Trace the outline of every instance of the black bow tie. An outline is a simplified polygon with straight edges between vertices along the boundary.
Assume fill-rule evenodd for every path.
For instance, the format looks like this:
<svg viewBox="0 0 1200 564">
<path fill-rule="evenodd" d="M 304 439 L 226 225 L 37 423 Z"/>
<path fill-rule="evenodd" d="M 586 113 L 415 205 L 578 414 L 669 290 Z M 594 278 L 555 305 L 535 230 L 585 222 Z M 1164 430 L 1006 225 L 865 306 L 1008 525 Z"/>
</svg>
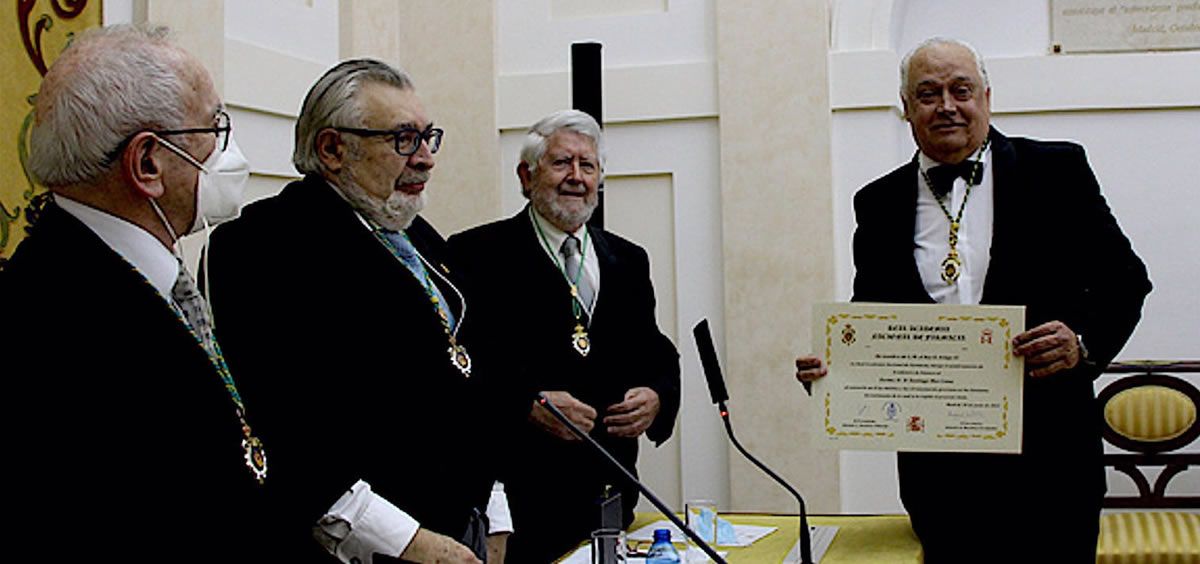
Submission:
<svg viewBox="0 0 1200 564">
<path fill-rule="evenodd" d="M 980 182 L 983 168 L 982 162 L 977 160 L 965 160 L 956 164 L 944 164 L 933 167 L 927 172 L 931 190 L 938 199 L 944 198 L 951 191 L 955 177 L 962 177 L 968 184 L 976 185 Z"/>
</svg>

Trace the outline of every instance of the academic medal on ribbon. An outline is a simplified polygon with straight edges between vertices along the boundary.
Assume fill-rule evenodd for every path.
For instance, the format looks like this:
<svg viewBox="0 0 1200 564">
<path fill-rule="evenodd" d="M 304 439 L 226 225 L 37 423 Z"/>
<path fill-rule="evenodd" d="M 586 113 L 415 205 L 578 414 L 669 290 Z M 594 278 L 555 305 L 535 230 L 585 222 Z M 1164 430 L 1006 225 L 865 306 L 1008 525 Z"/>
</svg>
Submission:
<svg viewBox="0 0 1200 564">
<path fill-rule="evenodd" d="M 590 339 L 582 324 L 577 324 L 572 337 L 572 346 L 581 356 L 586 357 L 590 351 Z"/>
<path fill-rule="evenodd" d="M 267 460 L 263 443 L 255 436 L 247 434 L 242 443 L 245 463 L 254 475 L 259 484 L 263 484 L 267 475 Z"/>
<path fill-rule="evenodd" d="M 451 362 L 465 377 L 469 378 L 471 375 L 472 361 L 465 348 L 461 345 L 453 344 L 448 350 Z"/>
</svg>

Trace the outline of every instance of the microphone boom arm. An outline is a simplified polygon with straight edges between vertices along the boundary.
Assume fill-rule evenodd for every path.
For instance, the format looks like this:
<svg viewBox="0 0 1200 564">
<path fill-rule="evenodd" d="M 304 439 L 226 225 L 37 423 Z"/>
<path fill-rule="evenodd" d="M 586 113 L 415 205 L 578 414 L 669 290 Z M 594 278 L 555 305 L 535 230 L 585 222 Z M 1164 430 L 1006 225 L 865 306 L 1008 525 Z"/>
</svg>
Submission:
<svg viewBox="0 0 1200 564">
<path fill-rule="evenodd" d="M 705 552 L 713 562 L 720 564 L 728 564 L 725 560 L 719 556 L 717 552 L 679 519 L 662 501 L 594 439 L 575 425 L 555 406 L 540 391 L 537 395 L 539 404 L 547 409 L 576 436 L 590 444 L 595 450 L 603 455 L 610 465 L 619 470 L 628 481 L 636 486 L 645 497 L 666 517 Z"/>
<path fill-rule="evenodd" d="M 812 564 L 811 549 L 811 541 L 805 503 L 801 495 L 788 483 L 747 451 L 735 437 L 729 417 L 729 412 L 723 400 L 718 404 L 722 420 L 731 442 L 742 455 L 770 477 L 785 488 L 799 503 L 800 530 L 799 532 L 800 556 L 802 564 Z"/>
</svg>

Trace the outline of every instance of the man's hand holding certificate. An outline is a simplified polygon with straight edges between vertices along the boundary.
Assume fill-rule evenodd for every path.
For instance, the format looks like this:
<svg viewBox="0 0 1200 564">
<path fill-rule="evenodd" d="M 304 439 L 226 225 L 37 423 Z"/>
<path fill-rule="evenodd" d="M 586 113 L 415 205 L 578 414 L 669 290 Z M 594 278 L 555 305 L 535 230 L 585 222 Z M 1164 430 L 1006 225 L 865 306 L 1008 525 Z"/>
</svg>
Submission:
<svg viewBox="0 0 1200 564">
<path fill-rule="evenodd" d="M 1020 452 L 1022 423 L 1023 359 L 1013 354 L 1012 339 L 1024 329 L 1024 307 L 835 303 L 814 306 L 813 353 L 823 360 L 829 375 L 816 379 L 811 393 L 820 404 L 815 412 L 818 420 L 817 446 L 850 449 L 928 451 Z"/>
</svg>

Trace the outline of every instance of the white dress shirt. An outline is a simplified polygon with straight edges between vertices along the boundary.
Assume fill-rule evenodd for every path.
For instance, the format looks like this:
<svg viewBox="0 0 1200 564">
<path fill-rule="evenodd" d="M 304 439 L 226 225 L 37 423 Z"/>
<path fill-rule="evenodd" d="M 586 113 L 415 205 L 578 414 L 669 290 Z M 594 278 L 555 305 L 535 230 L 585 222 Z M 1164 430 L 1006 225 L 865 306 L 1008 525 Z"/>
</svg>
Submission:
<svg viewBox="0 0 1200 564">
<path fill-rule="evenodd" d="M 537 239 L 537 244 L 542 247 L 556 267 L 561 271 L 565 260 L 560 251 L 567 237 L 567 233 L 555 226 L 543 217 L 531 206 L 533 221 L 536 222 L 534 235 Z M 594 297 L 591 305 L 583 304 L 590 320 L 593 311 L 600 298 L 600 273 L 599 262 L 594 251 L 594 246 L 590 236 L 585 237 L 587 227 L 586 223 L 578 228 L 572 235 L 580 240 L 583 257 L 583 272 L 581 276 L 586 278 L 594 290 Z M 546 240 L 545 244 L 536 231 L 539 226 Z"/>
<path fill-rule="evenodd" d="M 116 252 L 144 276 L 167 302 L 171 303 L 171 292 L 179 273 L 179 260 L 176 255 L 153 235 L 141 227 L 121 218 L 55 193 L 53 200 L 63 210 L 77 219 L 100 237 L 102 241 Z"/>
<path fill-rule="evenodd" d="M 983 161 L 983 171 L 978 184 L 972 187 L 960 222 L 957 249 L 962 266 L 959 278 L 955 284 L 948 284 L 942 278 L 942 264 L 949 252 L 949 233 L 950 223 L 920 172 L 941 164 L 921 152 L 918 159 L 919 170 L 914 179 L 918 186 L 914 257 L 926 291 L 936 302 L 951 304 L 980 304 L 984 282 L 989 266 L 994 212 L 991 152 L 990 146 L 986 151 L 978 151 L 967 158 Z M 955 179 L 945 206 L 952 216 L 956 216 L 966 194 L 966 181 L 960 177 Z"/>
</svg>

